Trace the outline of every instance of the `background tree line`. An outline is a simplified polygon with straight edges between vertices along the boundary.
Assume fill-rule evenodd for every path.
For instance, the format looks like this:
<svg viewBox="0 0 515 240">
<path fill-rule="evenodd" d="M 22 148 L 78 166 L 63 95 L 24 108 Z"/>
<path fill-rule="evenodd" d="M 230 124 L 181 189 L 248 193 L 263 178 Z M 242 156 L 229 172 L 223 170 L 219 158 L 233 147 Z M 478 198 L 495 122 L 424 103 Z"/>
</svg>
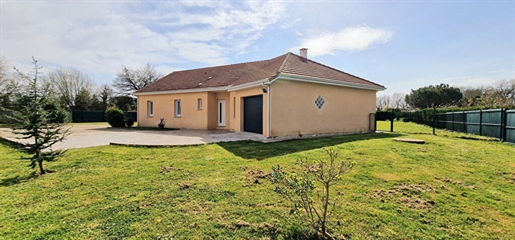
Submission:
<svg viewBox="0 0 515 240">
<path fill-rule="evenodd" d="M 59 67 L 48 71 L 41 75 L 38 85 L 43 89 L 44 95 L 58 103 L 60 107 L 66 110 L 80 110 L 103 111 L 110 107 L 116 107 L 124 111 L 136 111 L 136 99 L 132 94 L 132 92 L 146 86 L 156 80 L 164 76 L 151 65 L 147 63 L 143 68 L 133 69 L 123 66 L 118 72 L 111 85 L 107 84 L 98 85 L 86 74 L 74 68 L 63 68 Z M 0 107 L 4 109 L 12 109 L 15 105 L 16 99 L 23 95 L 23 90 L 29 83 L 21 78 L 16 73 L 3 57 L 0 57 Z"/>
<path fill-rule="evenodd" d="M 423 87 L 415 90 L 411 90 L 410 94 L 395 93 L 391 95 L 386 95 L 378 96 L 376 100 L 376 108 L 379 112 L 391 109 L 398 109 L 406 111 L 436 107 L 453 107 L 466 108 L 470 107 L 487 109 L 494 108 L 515 108 L 515 79 L 497 81 L 491 85 L 472 87 L 467 86 L 461 87 L 452 87 L 447 84 L 433 85 Z"/>
</svg>

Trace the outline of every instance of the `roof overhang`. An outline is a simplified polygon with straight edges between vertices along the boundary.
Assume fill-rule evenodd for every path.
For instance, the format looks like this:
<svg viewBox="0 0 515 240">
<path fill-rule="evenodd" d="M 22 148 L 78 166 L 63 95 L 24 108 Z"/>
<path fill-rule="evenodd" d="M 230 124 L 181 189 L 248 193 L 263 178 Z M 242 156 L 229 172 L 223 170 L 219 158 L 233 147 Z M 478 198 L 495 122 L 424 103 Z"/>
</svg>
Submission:
<svg viewBox="0 0 515 240">
<path fill-rule="evenodd" d="M 279 79 L 304 82 L 315 83 L 329 85 L 347 87 L 351 88 L 355 88 L 369 90 L 382 91 L 386 89 L 385 87 L 379 86 L 374 86 L 362 84 L 353 83 L 345 82 L 334 80 L 321 78 L 311 77 L 299 75 L 291 74 L 286 74 L 282 73 L 277 76 L 278 80 Z"/>
<path fill-rule="evenodd" d="M 335 80 L 305 76 L 292 74 L 288 74 L 280 73 L 272 79 L 269 78 L 234 86 L 231 85 L 222 87 L 213 87 L 201 88 L 189 89 L 175 90 L 163 91 L 145 92 L 133 93 L 137 96 L 153 95 L 172 94 L 185 93 L 208 92 L 227 92 L 236 91 L 240 90 L 268 85 L 279 79 L 284 80 L 296 81 L 303 82 L 313 83 L 336 86 L 378 91 L 382 91 L 386 89 L 385 87 L 345 82 Z"/>
<path fill-rule="evenodd" d="M 154 95 L 172 94 L 183 93 L 187 93 L 206 92 L 222 92 L 227 91 L 228 87 L 223 86 L 225 87 L 213 87 L 201 88 L 189 89 L 173 90 L 163 91 L 143 92 L 136 92 L 133 94 L 137 96 Z"/>
<path fill-rule="evenodd" d="M 229 86 L 227 90 L 227 91 L 231 92 L 232 91 L 236 91 L 251 88 L 255 87 L 264 86 L 262 85 L 270 80 L 268 79 L 263 79 L 261 80 L 260 80 L 252 82 L 239 85 L 233 86 Z"/>
</svg>

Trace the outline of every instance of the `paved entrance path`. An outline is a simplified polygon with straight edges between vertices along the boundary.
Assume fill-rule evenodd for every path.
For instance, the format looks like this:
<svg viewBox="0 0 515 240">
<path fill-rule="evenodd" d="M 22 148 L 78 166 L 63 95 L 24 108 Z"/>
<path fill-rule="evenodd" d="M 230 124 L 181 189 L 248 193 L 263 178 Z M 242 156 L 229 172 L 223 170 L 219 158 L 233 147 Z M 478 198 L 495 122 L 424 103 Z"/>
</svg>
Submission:
<svg viewBox="0 0 515 240">
<path fill-rule="evenodd" d="M 223 130 L 184 130 L 164 131 L 142 130 L 136 130 L 128 128 L 118 129 L 107 127 L 106 125 L 92 124 L 71 124 L 71 134 L 62 142 L 54 145 L 56 149 L 82 148 L 87 147 L 109 145 L 109 143 L 135 145 L 165 146 L 182 145 L 193 145 L 220 142 L 225 142 L 246 140 L 265 141 L 267 138 L 259 134 L 240 132 L 236 133 Z M 21 142 L 26 140 L 17 139 L 17 136 L 12 134 L 10 129 L 6 128 L 0 128 L 0 136 L 9 140 Z"/>
</svg>

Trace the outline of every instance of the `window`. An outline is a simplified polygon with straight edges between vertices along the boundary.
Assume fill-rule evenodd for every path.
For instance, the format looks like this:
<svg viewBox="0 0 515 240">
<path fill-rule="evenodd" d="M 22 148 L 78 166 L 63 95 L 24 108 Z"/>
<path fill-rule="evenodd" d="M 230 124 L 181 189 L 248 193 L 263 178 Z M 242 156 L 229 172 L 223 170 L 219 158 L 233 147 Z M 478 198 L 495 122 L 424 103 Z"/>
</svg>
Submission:
<svg viewBox="0 0 515 240">
<path fill-rule="evenodd" d="M 153 115 L 153 102 L 151 101 L 147 101 L 147 115 L 150 117 L 154 116 Z"/>
<path fill-rule="evenodd" d="M 318 108 L 319 109 L 320 109 L 324 106 L 325 102 L 325 100 L 319 95 L 317 99 L 316 98 L 315 103 Z"/>
<path fill-rule="evenodd" d="M 181 104 L 181 100 L 175 100 L 175 116 L 177 117 L 181 117 L 182 113 Z"/>
<path fill-rule="evenodd" d="M 199 98 L 197 103 L 198 105 L 198 110 L 202 110 L 202 100 L 203 99 Z"/>
</svg>

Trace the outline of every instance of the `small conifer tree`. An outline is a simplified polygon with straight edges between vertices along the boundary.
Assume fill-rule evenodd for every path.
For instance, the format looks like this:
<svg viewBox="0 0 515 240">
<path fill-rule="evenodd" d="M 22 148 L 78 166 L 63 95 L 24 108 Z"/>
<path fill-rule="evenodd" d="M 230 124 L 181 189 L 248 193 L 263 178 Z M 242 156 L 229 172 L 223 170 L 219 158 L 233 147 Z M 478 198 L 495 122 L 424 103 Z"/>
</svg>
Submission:
<svg viewBox="0 0 515 240">
<path fill-rule="evenodd" d="M 28 158 L 31 162 L 29 166 L 35 169 L 38 165 L 41 175 L 47 173 L 43 166 L 43 161 L 54 161 L 64 153 L 64 150 L 53 150 L 52 146 L 57 143 L 63 141 L 68 134 L 69 130 L 65 128 L 63 123 L 56 120 L 55 116 L 59 114 L 60 109 L 53 108 L 44 108 L 53 102 L 42 94 L 38 86 L 38 76 L 40 72 L 40 68 L 38 65 L 37 60 L 33 58 L 34 70 L 34 76 L 32 79 L 27 75 L 16 69 L 22 79 L 29 81 L 28 88 L 25 94 L 19 98 L 11 118 L 13 122 L 12 129 L 14 134 L 21 135 L 20 139 L 27 139 L 30 141 L 19 144 L 19 149 L 24 152 L 30 155 Z"/>
</svg>

